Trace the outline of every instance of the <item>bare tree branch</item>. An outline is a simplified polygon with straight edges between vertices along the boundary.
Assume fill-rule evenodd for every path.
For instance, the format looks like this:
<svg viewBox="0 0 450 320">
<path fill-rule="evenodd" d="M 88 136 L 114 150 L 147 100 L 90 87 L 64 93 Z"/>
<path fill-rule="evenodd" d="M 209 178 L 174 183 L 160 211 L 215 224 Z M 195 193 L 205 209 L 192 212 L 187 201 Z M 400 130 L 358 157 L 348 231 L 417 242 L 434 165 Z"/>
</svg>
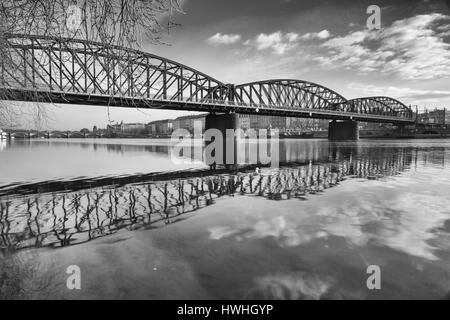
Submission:
<svg viewBox="0 0 450 320">
<path fill-rule="evenodd" d="M 137 49 L 145 42 L 157 43 L 161 42 L 162 33 L 170 30 L 175 24 L 172 18 L 174 13 L 181 11 L 179 0 L 109 0 L 103 1 L 95 0 L 2 0 L 0 7 L 0 55 L 1 63 L 11 71 L 18 64 L 8 48 L 7 34 L 39 35 L 79 39 L 98 42 L 107 46 L 115 45 Z M 15 126 L 21 114 L 13 107 L 6 105 L 5 101 L 0 101 L 0 126 Z M 38 104 L 35 108 L 35 120 L 39 123 L 49 114 Z M 49 61 L 42 61 L 43 65 Z"/>
</svg>

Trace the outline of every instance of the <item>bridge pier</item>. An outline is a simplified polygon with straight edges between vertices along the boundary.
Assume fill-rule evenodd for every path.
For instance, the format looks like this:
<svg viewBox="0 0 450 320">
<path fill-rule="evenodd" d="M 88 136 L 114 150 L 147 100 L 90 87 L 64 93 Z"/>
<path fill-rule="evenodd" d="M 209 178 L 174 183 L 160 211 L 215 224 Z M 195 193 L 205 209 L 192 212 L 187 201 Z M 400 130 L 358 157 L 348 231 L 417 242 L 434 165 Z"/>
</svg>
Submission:
<svg viewBox="0 0 450 320">
<path fill-rule="evenodd" d="M 205 133 L 204 137 L 205 143 L 205 163 L 213 168 L 217 165 L 223 165 L 228 169 L 235 169 L 238 165 L 237 157 L 238 145 L 237 138 L 234 133 L 237 128 L 239 128 L 239 120 L 237 114 L 207 114 L 205 121 Z M 231 134 L 231 130 L 227 135 L 227 129 L 233 129 L 233 134 Z M 220 133 L 221 137 L 217 137 Z"/>
<path fill-rule="evenodd" d="M 416 126 L 412 127 L 410 126 L 409 128 L 407 124 L 399 123 L 400 124 L 396 124 L 396 128 L 394 132 L 396 137 L 401 138 L 414 138 L 416 133 Z"/>
<path fill-rule="evenodd" d="M 328 138 L 330 141 L 347 140 L 359 140 L 359 135 L 358 122 L 353 120 L 339 121 L 334 120 L 329 123 Z"/>
</svg>

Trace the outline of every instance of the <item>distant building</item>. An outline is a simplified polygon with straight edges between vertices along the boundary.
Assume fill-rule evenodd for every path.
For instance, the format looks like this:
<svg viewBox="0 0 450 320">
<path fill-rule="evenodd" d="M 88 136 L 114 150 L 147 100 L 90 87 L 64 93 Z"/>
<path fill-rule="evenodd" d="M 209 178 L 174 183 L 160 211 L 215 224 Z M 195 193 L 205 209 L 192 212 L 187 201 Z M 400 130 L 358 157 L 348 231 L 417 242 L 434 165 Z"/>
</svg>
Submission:
<svg viewBox="0 0 450 320">
<path fill-rule="evenodd" d="M 241 114 L 239 116 L 239 124 L 240 128 L 246 130 L 250 128 L 255 130 L 264 129 L 277 129 L 281 132 L 298 131 L 296 132 L 315 131 L 321 131 L 328 130 L 328 126 L 329 120 L 319 119 L 293 118 L 289 117 L 275 116 L 249 115 Z"/>
<path fill-rule="evenodd" d="M 147 126 L 147 130 L 150 134 L 155 135 L 167 135 L 171 134 L 173 128 L 173 124 L 172 120 L 166 119 L 165 120 L 161 120 L 150 122 Z"/>
<path fill-rule="evenodd" d="M 122 124 L 122 132 L 128 134 L 134 134 L 145 133 L 147 128 L 146 129 L 146 125 L 142 123 L 129 123 L 125 124 Z"/>
<path fill-rule="evenodd" d="M 125 123 L 121 122 L 120 124 L 116 124 L 110 125 L 107 126 L 107 131 L 110 133 L 133 134 L 141 134 L 146 133 L 147 129 L 146 125 L 141 123 Z"/>
<path fill-rule="evenodd" d="M 360 135 L 363 136 L 387 136 L 392 135 L 395 131 L 397 127 L 395 124 L 389 123 L 364 122 L 359 121 L 358 124 L 360 131 Z"/>
<path fill-rule="evenodd" d="M 120 133 L 122 132 L 122 123 L 120 124 L 108 124 L 107 127 L 107 132 L 111 134 Z"/>
<path fill-rule="evenodd" d="M 250 127 L 250 115 L 246 114 L 238 114 L 238 118 L 239 128 L 245 131 L 249 129 Z"/>
<path fill-rule="evenodd" d="M 444 109 L 437 109 L 430 111 L 425 111 L 424 113 L 418 114 L 417 122 L 422 124 L 431 125 L 443 125 L 450 124 L 450 111 L 447 111 L 445 107 Z"/>
<path fill-rule="evenodd" d="M 270 127 L 270 116 L 252 115 L 250 115 L 250 128 L 253 129 L 257 130 L 264 129 L 269 129 Z"/>
<path fill-rule="evenodd" d="M 202 114 L 200 115 L 192 115 L 179 117 L 173 120 L 172 121 L 172 127 L 173 131 L 177 130 L 178 129 L 183 129 L 187 130 L 192 134 L 194 131 L 194 124 L 196 124 L 201 127 L 201 131 L 203 132 L 205 128 L 205 124 L 206 114 Z"/>
<path fill-rule="evenodd" d="M 277 129 L 281 132 L 299 132 L 322 131 L 328 130 L 329 120 L 323 119 L 295 118 L 276 116 L 267 116 L 255 114 L 238 114 L 238 127 L 245 131 L 249 129 L 259 130 L 262 129 Z M 179 129 L 187 130 L 191 135 L 194 131 L 194 125 L 199 125 L 203 133 L 205 129 L 205 122 L 207 114 L 201 114 L 199 115 L 194 115 L 182 116 L 172 120 L 168 119 L 150 122 L 146 126 L 148 133 L 155 135 L 164 135 L 169 134 Z M 124 124 L 107 126 L 113 130 L 124 132 Z"/>
<path fill-rule="evenodd" d="M 270 128 L 274 129 L 278 129 L 281 131 L 286 129 L 287 125 L 287 117 L 273 116 L 271 116 L 269 120 L 270 124 Z"/>
<path fill-rule="evenodd" d="M 330 120 L 324 119 L 297 118 L 296 118 L 286 118 L 286 131 L 297 132 L 323 131 L 328 130 L 328 127 Z"/>
</svg>

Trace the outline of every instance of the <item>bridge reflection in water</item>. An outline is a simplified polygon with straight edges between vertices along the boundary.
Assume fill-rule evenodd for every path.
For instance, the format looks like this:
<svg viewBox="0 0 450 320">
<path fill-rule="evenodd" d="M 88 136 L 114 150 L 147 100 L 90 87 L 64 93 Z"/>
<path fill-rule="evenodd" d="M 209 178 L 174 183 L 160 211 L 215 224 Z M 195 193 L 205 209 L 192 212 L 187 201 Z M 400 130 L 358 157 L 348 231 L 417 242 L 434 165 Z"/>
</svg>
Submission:
<svg viewBox="0 0 450 320">
<path fill-rule="evenodd" d="M 111 185 L 65 192 L 55 190 L 40 194 L 14 195 L 0 196 L 0 249 L 12 251 L 33 247 L 59 247 L 82 243 L 126 229 L 130 230 L 156 228 L 183 220 L 187 215 L 204 207 L 217 204 L 220 197 L 227 196 L 249 196 L 264 197 L 271 200 L 286 200 L 295 201 L 306 200 L 311 195 L 336 186 L 345 179 L 355 177 L 373 179 L 397 175 L 411 166 L 415 154 L 412 148 L 392 148 L 377 149 L 376 153 L 368 149 L 345 148 L 332 147 L 318 163 L 287 163 L 279 169 L 264 168 L 259 172 L 245 170 L 238 172 L 204 175 L 205 169 L 197 177 L 193 171 L 188 177 L 172 180 L 162 179 L 118 186 Z"/>
</svg>

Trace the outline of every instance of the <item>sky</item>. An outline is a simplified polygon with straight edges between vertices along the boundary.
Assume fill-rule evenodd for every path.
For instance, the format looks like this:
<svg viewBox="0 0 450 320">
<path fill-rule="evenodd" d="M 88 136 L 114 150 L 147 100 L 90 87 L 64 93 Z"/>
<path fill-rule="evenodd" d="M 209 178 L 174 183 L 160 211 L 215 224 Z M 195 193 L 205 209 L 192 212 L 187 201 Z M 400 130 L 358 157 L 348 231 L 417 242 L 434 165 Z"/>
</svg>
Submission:
<svg viewBox="0 0 450 320">
<path fill-rule="evenodd" d="M 174 14 L 173 20 L 180 25 L 163 35 L 164 44 L 143 43 L 142 50 L 183 63 L 223 82 L 236 84 L 269 79 L 297 79 L 315 82 L 334 90 L 349 99 L 359 97 L 382 95 L 390 96 L 420 109 L 450 108 L 450 0 L 435 1 L 431 0 L 388 1 L 306 0 L 183 0 L 182 5 L 183 13 Z M 82 128 L 106 127 L 108 121 L 121 122 L 146 122 L 189 114 L 189 112 L 127 109 L 68 105 L 50 106 L 52 119 L 49 123 L 49 129 L 62 130 L 78 130 Z M 381 8 L 381 30 L 371 30 L 366 26 L 369 15 L 366 10 L 373 3 Z"/>
</svg>

